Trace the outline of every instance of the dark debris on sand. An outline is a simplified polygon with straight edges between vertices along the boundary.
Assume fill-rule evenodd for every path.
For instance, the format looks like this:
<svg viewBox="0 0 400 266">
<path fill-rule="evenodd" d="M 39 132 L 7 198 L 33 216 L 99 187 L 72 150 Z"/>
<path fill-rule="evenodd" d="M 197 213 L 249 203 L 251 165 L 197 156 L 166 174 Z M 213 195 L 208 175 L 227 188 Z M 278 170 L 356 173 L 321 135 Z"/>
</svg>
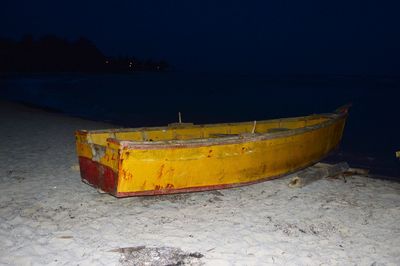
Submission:
<svg viewBox="0 0 400 266">
<path fill-rule="evenodd" d="M 204 256 L 198 252 L 191 253 L 185 252 L 179 248 L 169 247 L 155 247 L 137 246 L 135 247 L 131 247 L 119 248 L 111 251 L 121 253 L 120 263 L 122 266 L 141 265 L 162 266 L 193 265 L 203 265 L 200 259 Z"/>
</svg>

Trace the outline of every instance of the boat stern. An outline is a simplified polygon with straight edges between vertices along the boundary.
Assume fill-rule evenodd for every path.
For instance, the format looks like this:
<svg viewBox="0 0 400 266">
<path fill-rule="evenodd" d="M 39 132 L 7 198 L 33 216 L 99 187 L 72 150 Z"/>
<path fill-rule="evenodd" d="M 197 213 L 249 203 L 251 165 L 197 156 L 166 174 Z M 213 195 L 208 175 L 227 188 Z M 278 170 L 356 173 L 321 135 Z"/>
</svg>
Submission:
<svg viewBox="0 0 400 266">
<path fill-rule="evenodd" d="M 115 196 L 117 195 L 118 176 L 119 156 L 118 144 L 109 143 L 105 146 L 93 143 L 93 141 L 90 135 L 87 131 L 75 131 L 76 142 L 76 146 L 78 157 L 81 177 L 82 181 L 104 192 L 109 193 Z"/>
</svg>

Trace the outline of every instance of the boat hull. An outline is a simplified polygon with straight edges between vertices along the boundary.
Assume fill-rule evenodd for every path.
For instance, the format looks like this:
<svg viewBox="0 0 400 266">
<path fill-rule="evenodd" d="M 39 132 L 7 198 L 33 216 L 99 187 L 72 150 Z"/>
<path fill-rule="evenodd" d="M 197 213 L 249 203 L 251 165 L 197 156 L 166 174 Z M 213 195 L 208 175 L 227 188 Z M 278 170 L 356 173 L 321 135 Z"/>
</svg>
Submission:
<svg viewBox="0 0 400 266">
<path fill-rule="evenodd" d="M 270 134 L 246 134 L 232 138 L 223 138 L 188 141 L 158 142 L 154 143 L 120 140 L 113 138 L 112 132 L 104 145 L 95 144 L 93 140 L 96 136 L 87 131 L 80 131 L 76 133 L 78 153 L 82 180 L 95 187 L 117 197 L 167 194 L 228 188 L 252 184 L 276 178 L 302 169 L 319 161 L 337 146 L 341 140 L 347 113 L 331 114 L 332 118 L 322 123 L 303 128 Z"/>
</svg>

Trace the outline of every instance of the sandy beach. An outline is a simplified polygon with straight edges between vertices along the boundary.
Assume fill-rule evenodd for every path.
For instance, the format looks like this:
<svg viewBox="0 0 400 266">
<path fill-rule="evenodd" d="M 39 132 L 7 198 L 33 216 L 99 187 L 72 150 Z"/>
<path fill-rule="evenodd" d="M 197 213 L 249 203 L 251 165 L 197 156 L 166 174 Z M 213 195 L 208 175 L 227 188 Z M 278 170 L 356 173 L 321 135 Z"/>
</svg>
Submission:
<svg viewBox="0 0 400 266">
<path fill-rule="evenodd" d="M 93 188 L 81 182 L 75 150 L 74 130 L 110 128 L 114 125 L 90 121 L 35 109 L 12 103 L 0 102 L 1 145 L 0 150 L 0 265 L 160 265 L 184 263 L 190 265 L 400 265 L 400 183 L 375 179 L 365 176 L 349 176 L 345 182 L 341 179 L 322 179 L 303 188 L 288 188 L 290 176 L 250 186 L 209 192 L 150 197 L 135 197 L 119 199 L 98 192 Z"/>
</svg>

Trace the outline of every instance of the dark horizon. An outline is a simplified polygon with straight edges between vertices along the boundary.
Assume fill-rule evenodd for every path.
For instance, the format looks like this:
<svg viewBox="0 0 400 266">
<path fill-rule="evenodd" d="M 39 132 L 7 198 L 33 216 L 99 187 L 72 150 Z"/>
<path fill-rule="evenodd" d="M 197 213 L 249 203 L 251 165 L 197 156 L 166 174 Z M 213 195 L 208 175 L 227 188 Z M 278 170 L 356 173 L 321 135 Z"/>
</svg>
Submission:
<svg viewBox="0 0 400 266">
<path fill-rule="evenodd" d="M 131 54 L 115 56 L 104 54 L 94 42 L 83 36 L 79 36 L 71 39 L 67 39 L 51 34 L 46 34 L 36 37 L 29 33 L 24 35 L 19 38 L 5 38 L 0 35 L 0 70 L 3 74 L 22 73 L 36 73 L 55 72 L 64 73 L 72 72 L 115 73 L 126 73 L 140 71 L 158 71 L 179 72 L 211 74 L 233 74 L 258 76 L 256 75 L 268 76 L 277 80 L 282 79 L 290 79 L 290 81 L 306 82 L 319 81 L 325 82 L 333 81 L 337 78 L 361 79 L 378 78 L 388 78 L 395 79 L 395 86 L 399 85 L 396 81 L 400 78 L 400 72 L 387 74 L 383 73 L 376 74 L 360 73 L 350 73 L 346 74 L 334 73 L 304 73 L 300 72 L 294 73 L 261 73 L 213 71 L 189 69 L 180 69 L 171 64 L 163 59 L 157 58 L 141 58 Z M 38 56 L 44 56 L 44 63 L 45 67 L 39 66 L 30 66 L 33 64 L 28 60 L 37 59 Z M 57 64 L 52 64 L 55 62 L 47 62 L 46 60 L 54 61 L 55 52 L 59 52 L 59 59 L 68 59 Z M 12 65 L 7 65 L 9 58 L 4 59 L 4 55 L 17 56 L 13 60 Z M 131 69 L 130 61 L 136 61 L 136 67 Z M 115 62 L 113 66 L 107 65 L 111 61 Z M 76 65 L 71 67 L 71 61 Z M 47 52 L 46 48 L 52 48 Z M 66 57 L 61 53 L 66 53 Z M 72 59 L 67 57 L 72 55 Z"/>
<path fill-rule="evenodd" d="M 83 2 L 75 0 L 63 2 L 44 1 L 40 3 L 20 0 L 10 1 L 0 10 L 0 20 L 3 26 L 0 32 L 1 37 L 17 39 L 31 32 L 35 38 L 45 34 L 53 34 L 71 41 L 78 36 L 85 36 L 96 44 L 103 53 L 113 56 L 126 55 L 134 55 L 141 58 L 161 58 L 175 66 L 177 70 L 199 72 L 279 74 L 385 75 L 398 75 L 400 71 L 400 50 L 400 19 L 397 15 L 400 6 L 398 2 L 387 3 L 368 1 L 351 1 L 330 3 L 309 1 L 299 3 L 298 1 L 245 3 L 238 1 L 209 1 L 197 3 L 154 1 L 150 2 L 128 1 L 118 1 L 112 4 L 105 1 Z"/>
</svg>

